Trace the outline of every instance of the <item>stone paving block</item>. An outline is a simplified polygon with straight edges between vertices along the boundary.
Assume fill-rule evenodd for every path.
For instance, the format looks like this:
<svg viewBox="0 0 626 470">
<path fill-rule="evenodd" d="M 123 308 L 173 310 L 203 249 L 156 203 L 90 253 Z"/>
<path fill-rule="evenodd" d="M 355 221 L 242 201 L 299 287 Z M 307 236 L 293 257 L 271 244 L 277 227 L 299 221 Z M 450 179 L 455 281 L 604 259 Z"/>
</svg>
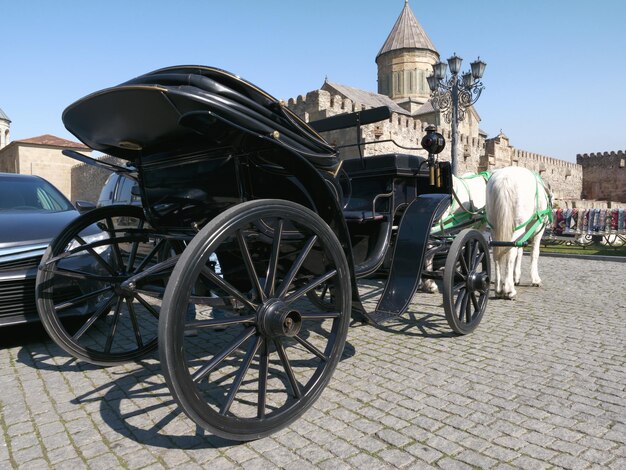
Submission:
<svg viewBox="0 0 626 470">
<path fill-rule="evenodd" d="M 431 464 L 443 456 L 444 454 L 433 448 L 425 444 L 417 443 L 406 448 L 405 450 L 412 455 L 418 459 L 427 463 Z"/>
<path fill-rule="evenodd" d="M 437 467 L 446 470 L 473 470 L 474 467 L 466 463 L 446 457 L 436 462 Z"/>
<path fill-rule="evenodd" d="M 498 461 L 488 456 L 477 451 L 469 450 L 465 450 L 456 455 L 455 458 L 461 461 L 469 464 L 477 468 L 484 468 L 482 469 L 490 468 L 496 465 Z"/>
<path fill-rule="evenodd" d="M 406 452 L 402 451 L 398 449 L 386 449 L 378 454 L 378 457 L 388 464 L 392 465 L 395 468 L 403 468 L 410 467 L 415 460 L 415 458 Z"/>
<path fill-rule="evenodd" d="M 399 432 L 392 429 L 384 429 L 376 433 L 376 437 L 387 443 L 392 446 L 397 447 L 402 447 L 413 441 L 404 435 Z"/>
</svg>

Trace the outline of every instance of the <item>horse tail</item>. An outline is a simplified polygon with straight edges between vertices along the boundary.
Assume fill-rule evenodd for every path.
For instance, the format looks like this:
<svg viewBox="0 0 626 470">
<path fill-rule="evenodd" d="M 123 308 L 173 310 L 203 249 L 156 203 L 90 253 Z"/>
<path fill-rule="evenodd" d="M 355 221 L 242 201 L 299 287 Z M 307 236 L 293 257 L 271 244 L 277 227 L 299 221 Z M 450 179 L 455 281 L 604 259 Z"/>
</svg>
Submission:
<svg viewBox="0 0 626 470">
<path fill-rule="evenodd" d="M 515 180 L 506 172 L 500 172 L 496 171 L 487 183 L 486 192 L 486 211 L 488 224 L 491 226 L 492 238 L 497 241 L 512 241 L 512 237 L 515 230 L 515 216 L 514 212 L 516 204 L 516 195 Z M 497 260 L 509 249 L 505 247 L 494 247 L 494 256 Z"/>
</svg>

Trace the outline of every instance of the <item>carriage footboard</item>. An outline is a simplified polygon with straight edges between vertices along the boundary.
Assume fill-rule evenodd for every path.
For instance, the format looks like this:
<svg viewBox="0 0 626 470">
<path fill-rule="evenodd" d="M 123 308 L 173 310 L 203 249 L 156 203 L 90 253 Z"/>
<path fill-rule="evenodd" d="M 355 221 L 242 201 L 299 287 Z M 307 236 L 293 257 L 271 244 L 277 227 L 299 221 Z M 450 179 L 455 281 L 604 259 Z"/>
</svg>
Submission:
<svg viewBox="0 0 626 470">
<path fill-rule="evenodd" d="M 364 314 L 370 321 L 376 324 L 380 324 L 395 318 L 406 310 L 417 288 L 420 278 L 429 235 L 431 227 L 443 214 L 450 204 L 451 200 L 450 195 L 444 194 L 428 194 L 419 196 L 408 206 L 403 215 L 399 225 L 391 269 L 382 295 L 378 302 L 375 312 Z"/>
</svg>

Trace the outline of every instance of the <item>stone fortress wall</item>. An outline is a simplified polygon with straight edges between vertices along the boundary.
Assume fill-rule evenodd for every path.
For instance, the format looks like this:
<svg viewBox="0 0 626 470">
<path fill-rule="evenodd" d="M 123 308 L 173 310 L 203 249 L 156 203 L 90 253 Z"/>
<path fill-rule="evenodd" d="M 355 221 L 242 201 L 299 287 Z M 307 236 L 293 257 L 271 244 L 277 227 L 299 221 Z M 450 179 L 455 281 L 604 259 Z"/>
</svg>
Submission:
<svg viewBox="0 0 626 470">
<path fill-rule="evenodd" d="M 79 163 L 71 167 L 71 183 L 72 191 L 70 199 L 74 202 L 77 200 L 82 200 L 97 203 L 104 184 L 112 172 L 106 169 L 93 165 L 85 163 Z M 98 158 L 98 160 L 122 166 L 127 162 L 118 158 L 107 155 Z"/>
<path fill-rule="evenodd" d="M 362 145 L 363 156 L 369 156 L 396 152 L 424 156 L 428 153 L 421 148 L 420 142 L 425 133 L 424 129 L 432 124 L 407 115 L 393 113 L 388 120 L 361 126 L 360 141 L 370 143 Z M 355 103 L 338 95 L 332 96 L 327 90 L 315 90 L 287 101 L 287 107 L 306 122 L 313 121 L 341 114 L 360 111 L 368 108 L 360 103 Z M 484 155 L 485 139 L 481 138 L 471 137 L 463 133 L 463 123 L 461 123 L 459 141 L 460 150 L 459 173 L 474 172 L 480 171 L 481 156 Z M 338 146 L 355 144 L 357 140 L 357 130 L 353 128 L 324 132 L 321 135 L 331 144 Z M 448 144 L 438 158 L 450 161 L 450 129 L 445 128 L 441 130 Z M 340 153 L 343 159 L 355 158 L 359 156 L 359 149 L 355 146 L 340 149 Z"/>
<path fill-rule="evenodd" d="M 507 137 L 502 133 L 491 139 L 486 139 L 481 133 L 477 138 L 463 132 L 467 124 L 463 121 L 460 125 L 458 174 L 470 173 L 510 166 L 522 166 L 537 172 L 549 183 L 555 198 L 562 201 L 561 205 L 566 206 L 575 205 L 583 193 L 583 165 L 569 162 L 519 149 L 511 146 Z M 362 146 L 363 156 L 368 156 L 396 152 L 427 156 L 426 152 L 420 148 L 420 142 L 429 123 L 410 116 L 393 113 L 389 120 L 361 126 L 360 142 L 371 142 Z M 316 90 L 289 100 L 286 106 L 306 122 L 365 109 L 363 105 L 338 96 L 333 96 L 326 90 Z M 325 132 L 321 135 L 333 145 L 342 146 L 356 143 L 356 129 L 343 129 L 335 131 Z M 451 157 L 450 150 L 451 128 L 439 126 L 439 131 L 446 137 L 447 146 L 438 158 L 449 161 Z M 354 158 L 359 155 L 357 147 L 349 147 L 339 150 L 343 158 Z M 395 143 L 410 149 L 398 147 Z M 616 200 L 626 201 L 626 197 Z"/>
<path fill-rule="evenodd" d="M 577 154 L 577 162 L 583 169 L 584 177 L 583 181 L 582 196 L 587 199 L 597 199 L 602 200 L 626 202 L 626 153 L 621 150 L 616 152 L 615 151 L 598 153 L 582 154 Z"/>
</svg>

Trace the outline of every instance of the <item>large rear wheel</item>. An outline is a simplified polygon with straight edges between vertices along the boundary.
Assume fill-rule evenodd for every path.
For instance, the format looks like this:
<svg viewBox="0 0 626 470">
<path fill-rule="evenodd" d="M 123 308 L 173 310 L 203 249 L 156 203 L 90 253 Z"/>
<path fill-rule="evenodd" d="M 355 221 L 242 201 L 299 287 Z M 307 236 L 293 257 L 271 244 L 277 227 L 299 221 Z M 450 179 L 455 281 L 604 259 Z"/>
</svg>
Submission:
<svg viewBox="0 0 626 470">
<path fill-rule="evenodd" d="M 239 204 L 216 217 L 199 232 L 186 249 L 177 264 L 165 293 L 159 331 L 161 361 L 167 383 L 174 397 L 187 415 L 201 427 L 224 438 L 246 440 L 260 438 L 282 429 L 305 412 L 319 396 L 329 381 L 343 351 L 350 315 L 351 296 L 349 268 L 342 247 L 328 225 L 315 213 L 295 203 L 279 200 L 257 200 Z M 332 308 L 321 308 L 306 295 L 323 284 L 333 289 Z M 220 273 L 213 269 L 210 261 L 214 254 L 219 259 Z M 195 319 L 189 320 L 188 312 L 195 311 Z"/>
</svg>

